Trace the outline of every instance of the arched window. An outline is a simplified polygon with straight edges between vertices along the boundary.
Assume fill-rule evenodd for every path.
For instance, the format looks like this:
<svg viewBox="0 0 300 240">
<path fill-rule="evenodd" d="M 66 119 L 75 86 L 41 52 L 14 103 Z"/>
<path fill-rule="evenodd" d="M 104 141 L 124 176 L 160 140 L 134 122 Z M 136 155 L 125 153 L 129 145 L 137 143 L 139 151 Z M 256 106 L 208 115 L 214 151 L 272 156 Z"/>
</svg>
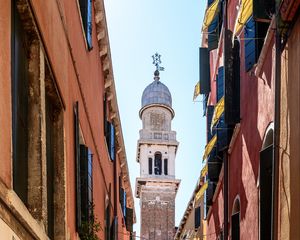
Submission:
<svg viewBox="0 0 300 240">
<path fill-rule="evenodd" d="M 160 152 L 156 152 L 158 153 L 155 153 L 154 166 L 154 174 L 157 175 L 161 175 L 162 173 L 162 154 Z"/>
<path fill-rule="evenodd" d="M 260 154 L 259 171 L 259 229 L 260 239 L 270 239 L 271 234 L 272 214 L 272 192 L 273 188 L 272 183 L 273 161 L 273 129 L 269 129 L 266 134 Z"/>
<path fill-rule="evenodd" d="M 231 232 L 232 240 L 239 240 L 240 238 L 240 202 L 239 198 L 236 198 L 236 200 L 234 202 L 231 218 Z"/>
</svg>

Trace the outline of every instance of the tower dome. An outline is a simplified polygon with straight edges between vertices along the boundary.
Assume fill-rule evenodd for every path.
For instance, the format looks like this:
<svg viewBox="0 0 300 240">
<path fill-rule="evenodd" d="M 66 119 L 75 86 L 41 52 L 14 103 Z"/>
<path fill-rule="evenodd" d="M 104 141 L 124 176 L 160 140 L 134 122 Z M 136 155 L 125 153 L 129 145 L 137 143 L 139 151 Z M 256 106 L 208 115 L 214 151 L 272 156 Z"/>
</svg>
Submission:
<svg viewBox="0 0 300 240">
<path fill-rule="evenodd" d="M 158 80 L 155 80 L 155 81 L 148 85 L 145 89 L 142 96 L 142 108 L 146 107 L 147 105 L 158 104 L 166 105 L 168 107 L 172 108 L 172 99 L 171 94 L 167 86 L 162 83 Z"/>
</svg>

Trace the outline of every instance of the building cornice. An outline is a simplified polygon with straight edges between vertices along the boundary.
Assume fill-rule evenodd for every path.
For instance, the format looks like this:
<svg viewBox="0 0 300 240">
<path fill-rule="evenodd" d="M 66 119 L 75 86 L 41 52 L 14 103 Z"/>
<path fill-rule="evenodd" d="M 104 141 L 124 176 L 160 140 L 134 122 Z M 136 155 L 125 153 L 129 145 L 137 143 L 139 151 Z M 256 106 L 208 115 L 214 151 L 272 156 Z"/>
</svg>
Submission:
<svg viewBox="0 0 300 240">
<path fill-rule="evenodd" d="M 128 206 L 134 209 L 134 201 L 133 194 L 131 186 L 128 166 L 123 136 L 117 100 L 117 97 L 113 72 L 112 61 L 108 33 L 104 2 L 103 0 L 94 0 L 95 18 L 97 39 L 99 48 L 99 56 L 101 60 L 102 65 L 102 69 L 104 77 L 104 82 L 105 92 L 108 96 L 107 98 L 109 106 L 110 113 L 110 120 L 113 122 L 116 129 L 117 151 L 118 158 L 119 156 L 121 170 L 124 182 L 125 192 L 126 190 L 127 196 Z M 135 216 L 135 210 L 134 213 Z"/>
</svg>

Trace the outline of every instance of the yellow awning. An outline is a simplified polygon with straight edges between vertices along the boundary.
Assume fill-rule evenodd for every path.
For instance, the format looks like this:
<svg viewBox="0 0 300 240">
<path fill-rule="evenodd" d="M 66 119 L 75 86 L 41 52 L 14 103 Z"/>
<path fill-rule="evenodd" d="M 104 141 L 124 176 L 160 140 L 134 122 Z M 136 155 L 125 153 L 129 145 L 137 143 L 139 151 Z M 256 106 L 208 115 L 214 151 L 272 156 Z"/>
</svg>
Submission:
<svg viewBox="0 0 300 240">
<path fill-rule="evenodd" d="M 252 14 L 253 10 L 253 0 L 242 0 L 239 11 L 238 16 L 236 20 L 235 26 L 234 28 L 234 32 L 233 34 L 235 35 L 239 33 L 244 25 Z"/>
<path fill-rule="evenodd" d="M 208 182 L 205 182 L 197 193 L 195 197 L 195 199 L 196 201 L 200 199 L 204 193 L 208 186 Z"/>
<path fill-rule="evenodd" d="M 217 139 L 217 135 L 214 135 L 213 137 L 206 146 L 205 149 L 203 157 L 203 160 L 205 160 L 208 156 L 212 150 L 214 146 L 216 143 Z"/>
<path fill-rule="evenodd" d="M 198 82 L 195 86 L 193 100 L 194 101 L 200 93 L 200 82 Z"/>
<path fill-rule="evenodd" d="M 211 130 L 214 126 L 219 120 L 221 116 L 224 111 L 224 96 L 223 96 L 216 105 L 214 109 L 213 117 L 212 119 L 211 126 Z"/>
<path fill-rule="evenodd" d="M 206 164 L 201 171 L 201 177 L 205 176 L 207 174 L 208 170 L 208 165 Z"/>
<path fill-rule="evenodd" d="M 203 23 L 202 30 L 203 31 L 208 28 L 209 25 L 211 24 L 219 10 L 218 5 L 219 7 L 219 0 L 214 0 L 214 1 L 206 10 Z"/>
</svg>

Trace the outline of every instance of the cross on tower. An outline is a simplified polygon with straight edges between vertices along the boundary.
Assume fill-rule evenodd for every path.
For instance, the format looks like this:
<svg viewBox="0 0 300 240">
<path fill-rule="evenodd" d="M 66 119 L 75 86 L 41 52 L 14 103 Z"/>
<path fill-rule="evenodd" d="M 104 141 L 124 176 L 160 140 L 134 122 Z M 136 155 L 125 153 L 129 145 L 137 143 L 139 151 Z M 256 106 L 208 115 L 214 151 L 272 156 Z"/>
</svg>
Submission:
<svg viewBox="0 0 300 240">
<path fill-rule="evenodd" d="M 160 66 L 161 62 L 161 55 L 156 52 L 153 56 L 152 54 L 153 62 L 153 63 L 156 67 L 156 70 L 159 71 L 164 71 L 164 67 L 162 67 Z"/>
</svg>

